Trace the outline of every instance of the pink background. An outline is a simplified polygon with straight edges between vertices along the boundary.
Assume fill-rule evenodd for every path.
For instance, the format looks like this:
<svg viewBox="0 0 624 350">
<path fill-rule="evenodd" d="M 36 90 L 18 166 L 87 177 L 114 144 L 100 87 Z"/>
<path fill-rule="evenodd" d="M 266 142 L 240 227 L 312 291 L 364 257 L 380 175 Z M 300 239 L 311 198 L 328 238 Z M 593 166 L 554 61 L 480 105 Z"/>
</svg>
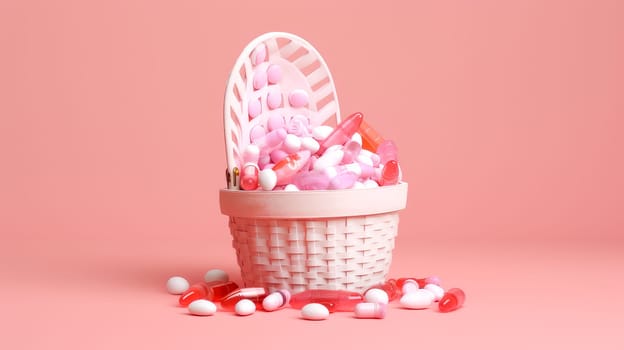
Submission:
<svg viewBox="0 0 624 350">
<path fill-rule="evenodd" d="M 0 309 L 3 328 L 0 349 L 54 348 L 191 348 L 244 345 L 266 348 L 374 348 L 412 344 L 420 348 L 478 345 L 484 348 L 589 347 L 599 341 L 603 348 L 622 349 L 622 272 L 624 265 L 624 168 L 622 160 L 624 121 L 624 5 L 617 1 L 384 1 L 369 5 L 359 1 L 254 1 L 4 1 L 0 3 Z M 403 212 L 391 276 L 439 274 L 446 287 L 460 286 L 467 291 L 466 307 L 452 314 L 392 309 L 384 321 L 354 320 L 350 314 L 336 314 L 322 323 L 302 322 L 294 309 L 239 318 L 225 312 L 209 318 L 190 317 L 163 288 L 167 277 L 178 273 L 197 281 L 208 268 L 220 267 L 239 279 L 226 221 L 218 209 L 218 190 L 225 185 L 221 103 L 228 73 L 240 51 L 253 37 L 272 29 L 293 32 L 309 40 L 323 54 L 334 75 L 343 113 L 362 111 L 370 123 L 399 144 L 402 167 L 410 188 L 407 208 Z"/>
</svg>

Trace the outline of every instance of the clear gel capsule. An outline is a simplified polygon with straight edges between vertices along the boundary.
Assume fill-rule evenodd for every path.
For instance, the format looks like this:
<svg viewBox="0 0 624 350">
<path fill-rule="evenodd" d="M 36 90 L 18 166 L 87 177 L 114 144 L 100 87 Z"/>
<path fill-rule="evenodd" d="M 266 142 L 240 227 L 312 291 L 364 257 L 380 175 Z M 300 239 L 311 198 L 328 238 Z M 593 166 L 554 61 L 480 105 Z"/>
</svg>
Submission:
<svg viewBox="0 0 624 350">
<path fill-rule="evenodd" d="M 379 185 L 382 186 L 394 185 L 398 183 L 400 174 L 399 166 L 397 160 L 389 160 L 384 166 L 381 173 L 381 177 L 379 180 Z"/>
<path fill-rule="evenodd" d="M 312 290 L 308 290 L 292 295 L 290 302 L 291 308 L 300 309 L 304 306 L 311 303 L 316 303 L 324 305 L 330 312 L 345 311 L 354 311 L 355 305 L 363 301 L 363 297 L 360 293 L 348 291 L 336 290 L 331 290 L 316 289 Z"/>
<path fill-rule="evenodd" d="M 259 170 L 257 165 L 253 163 L 248 163 L 243 167 L 240 178 L 240 188 L 244 190 L 256 190 L 258 187 L 258 182 Z"/>
<path fill-rule="evenodd" d="M 206 298 L 211 301 L 219 301 L 234 290 L 238 289 L 238 285 L 232 281 L 224 282 L 220 284 L 214 285 L 209 288 L 207 293 Z"/>
<path fill-rule="evenodd" d="M 268 295 L 268 291 L 264 288 L 253 287 L 251 288 L 244 288 L 236 289 L 226 296 L 221 300 L 221 307 L 226 310 L 232 311 L 235 309 L 235 305 L 242 299 L 247 299 L 255 303 L 258 308 L 261 308 L 263 299 Z"/>
<path fill-rule="evenodd" d="M 209 288 L 215 285 L 223 283 L 222 281 L 215 281 L 211 282 L 199 282 L 192 285 L 180 296 L 179 300 L 179 304 L 183 306 L 187 306 L 193 301 L 201 299 L 205 299 L 208 293 Z"/>
<path fill-rule="evenodd" d="M 450 312 L 455 310 L 461 307 L 465 300 L 465 293 L 459 288 L 450 288 L 439 301 L 439 310 L 442 312 Z"/>
<path fill-rule="evenodd" d="M 382 136 L 373 128 L 363 120 L 360 125 L 358 132 L 362 138 L 362 147 L 372 152 L 376 152 L 378 147 L 384 140 Z"/>
</svg>

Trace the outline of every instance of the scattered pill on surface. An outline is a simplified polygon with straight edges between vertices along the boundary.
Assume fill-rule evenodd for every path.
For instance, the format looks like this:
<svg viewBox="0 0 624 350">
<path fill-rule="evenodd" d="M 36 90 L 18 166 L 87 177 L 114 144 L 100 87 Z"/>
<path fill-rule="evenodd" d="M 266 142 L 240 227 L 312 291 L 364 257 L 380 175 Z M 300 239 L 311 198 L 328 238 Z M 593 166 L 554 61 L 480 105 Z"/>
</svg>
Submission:
<svg viewBox="0 0 624 350">
<path fill-rule="evenodd" d="M 389 300 L 389 296 L 388 295 L 384 290 L 376 288 L 372 288 L 367 291 L 366 292 L 364 296 L 364 300 L 368 303 L 388 304 Z"/>
<path fill-rule="evenodd" d="M 416 280 L 411 279 L 407 279 L 403 284 L 402 288 L 402 292 L 403 294 L 407 294 L 415 291 L 419 289 L 419 285 Z"/>
<path fill-rule="evenodd" d="M 435 297 L 433 293 L 424 289 L 420 289 L 404 295 L 400 298 L 400 303 L 402 307 L 410 309 L 425 309 L 430 307 L 433 303 Z"/>
<path fill-rule="evenodd" d="M 236 303 L 235 308 L 234 310 L 237 315 L 242 316 L 247 316 L 252 314 L 256 311 L 256 307 L 255 303 L 248 299 L 241 299 Z"/>
<path fill-rule="evenodd" d="M 387 310 L 387 304 L 384 303 L 366 302 L 364 303 L 360 303 L 356 305 L 354 310 L 356 318 L 374 318 L 381 319 L 385 318 Z"/>
<path fill-rule="evenodd" d="M 309 97 L 306 91 L 301 89 L 296 89 L 292 91 L 291 91 L 289 95 L 288 100 L 289 103 L 292 107 L 297 108 L 302 107 L 308 104 L 309 100 Z"/>
<path fill-rule="evenodd" d="M 188 307 L 188 310 L 191 314 L 199 316 L 209 316 L 214 314 L 217 310 L 217 306 L 212 302 L 208 300 L 202 299 L 191 302 Z"/>
<path fill-rule="evenodd" d="M 217 281 L 228 282 L 229 280 L 229 275 L 224 271 L 220 269 L 212 269 L 207 271 L 204 275 L 204 281 L 207 282 Z"/>
<path fill-rule="evenodd" d="M 264 310 L 269 312 L 277 310 L 285 306 L 289 302 L 290 298 L 290 292 L 287 290 L 280 290 L 270 294 L 262 300 L 262 305 Z"/>
<path fill-rule="evenodd" d="M 450 288 L 444 295 L 440 301 L 438 305 L 441 312 L 450 312 L 455 310 L 463 306 L 465 299 L 465 295 L 464 291 L 459 288 Z"/>
<path fill-rule="evenodd" d="M 301 315 L 303 319 L 310 320 L 326 320 L 329 316 L 329 310 L 324 305 L 317 303 L 310 303 L 306 305 L 301 309 Z"/>
<path fill-rule="evenodd" d="M 438 285 L 429 283 L 431 284 L 429 284 L 425 285 L 423 289 L 429 290 L 430 291 L 434 294 L 435 298 L 434 301 L 438 301 L 443 297 L 445 292 L 443 288 Z"/>
<path fill-rule="evenodd" d="M 167 280 L 166 286 L 168 293 L 172 294 L 177 295 L 184 293 L 185 291 L 189 289 L 190 285 L 188 281 L 183 277 L 179 276 L 173 276 Z"/>
</svg>

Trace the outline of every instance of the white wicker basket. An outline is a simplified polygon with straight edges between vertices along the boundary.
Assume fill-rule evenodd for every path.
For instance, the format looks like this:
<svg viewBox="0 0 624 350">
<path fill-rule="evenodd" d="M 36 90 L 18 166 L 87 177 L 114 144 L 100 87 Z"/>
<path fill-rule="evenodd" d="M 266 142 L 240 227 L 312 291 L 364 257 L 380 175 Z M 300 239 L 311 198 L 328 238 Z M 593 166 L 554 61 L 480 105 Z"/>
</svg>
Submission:
<svg viewBox="0 0 624 350">
<path fill-rule="evenodd" d="M 252 127 L 266 123 L 267 115 L 262 114 L 252 119 L 248 118 L 247 101 L 252 98 L 260 99 L 263 109 L 267 108 L 265 91 L 254 89 L 252 85 L 253 65 L 251 61 L 252 52 L 260 45 L 266 45 L 267 58 L 262 64 L 279 64 L 284 72 L 279 88 L 285 91 L 304 89 L 311 98 L 305 110 L 286 110 L 285 113 L 302 113 L 309 117 L 312 125 L 333 124 L 340 122 L 338 99 L 329 69 L 318 52 L 303 39 L 289 33 L 267 33 L 255 39 L 243 50 L 232 71 L 227 87 L 224 108 L 224 121 L 228 182 L 228 189 L 220 190 L 220 205 L 222 213 L 229 216 L 229 226 L 245 286 L 262 286 L 272 290 L 285 288 L 295 292 L 307 289 L 339 289 L 363 292 L 366 288 L 384 281 L 389 271 L 399 219 L 398 211 L 405 208 L 407 197 L 407 183 L 369 189 L 288 192 L 280 191 L 239 191 L 235 170 L 242 168 L 241 151 L 250 141 L 249 133 Z"/>
</svg>

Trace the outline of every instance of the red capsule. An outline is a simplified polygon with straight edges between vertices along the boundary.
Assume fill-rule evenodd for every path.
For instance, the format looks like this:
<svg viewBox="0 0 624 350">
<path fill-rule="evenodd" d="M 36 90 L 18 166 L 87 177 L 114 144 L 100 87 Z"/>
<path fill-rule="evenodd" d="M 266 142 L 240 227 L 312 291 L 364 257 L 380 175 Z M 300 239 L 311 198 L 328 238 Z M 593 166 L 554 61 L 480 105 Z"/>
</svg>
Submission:
<svg viewBox="0 0 624 350">
<path fill-rule="evenodd" d="M 239 288 L 239 287 L 235 282 L 229 281 L 227 282 L 222 282 L 221 284 L 215 285 L 209 288 L 206 297 L 207 300 L 218 302 L 230 293 L 235 290 Z"/>
<path fill-rule="evenodd" d="M 455 310 L 461 307 L 465 300 L 465 293 L 459 288 L 450 288 L 439 301 L 439 310 L 442 312 L 450 312 Z"/>
<path fill-rule="evenodd" d="M 223 283 L 222 281 L 213 281 L 211 282 L 199 282 L 194 284 L 189 287 L 189 289 L 182 294 L 179 299 L 179 304 L 183 306 L 187 306 L 193 301 L 206 298 L 210 287 Z"/>
</svg>

